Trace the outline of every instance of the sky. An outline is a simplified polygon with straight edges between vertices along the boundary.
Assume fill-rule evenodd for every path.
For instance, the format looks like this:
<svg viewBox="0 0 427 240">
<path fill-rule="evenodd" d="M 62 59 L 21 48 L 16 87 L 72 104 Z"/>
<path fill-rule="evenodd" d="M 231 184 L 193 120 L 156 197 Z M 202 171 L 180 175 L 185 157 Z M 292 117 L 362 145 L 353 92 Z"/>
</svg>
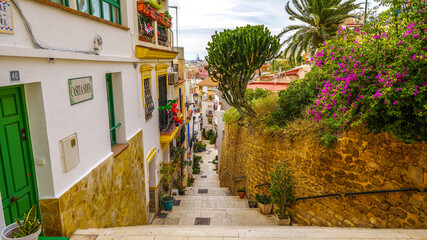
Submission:
<svg viewBox="0 0 427 240">
<path fill-rule="evenodd" d="M 195 60 L 198 54 L 202 60 L 207 54 L 206 49 L 207 45 L 215 31 L 221 32 L 225 29 L 232 29 L 250 24 L 251 25 L 266 25 L 274 35 L 278 34 L 285 26 L 295 24 L 295 22 L 289 20 L 289 16 L 284 10 L 287 0 L 169 0 L 169 6 L 178 6 L 178 45 L 185 47 L 185 60 Z M 173 29 L 175 35 L 176 33 L 176 9 L 170 8 L 170 13 L 173 18 Z M 371 4 L 372 7 L 377 4 Z M 373 3 L 373 0 L 368 1 Z"/>
</svg>

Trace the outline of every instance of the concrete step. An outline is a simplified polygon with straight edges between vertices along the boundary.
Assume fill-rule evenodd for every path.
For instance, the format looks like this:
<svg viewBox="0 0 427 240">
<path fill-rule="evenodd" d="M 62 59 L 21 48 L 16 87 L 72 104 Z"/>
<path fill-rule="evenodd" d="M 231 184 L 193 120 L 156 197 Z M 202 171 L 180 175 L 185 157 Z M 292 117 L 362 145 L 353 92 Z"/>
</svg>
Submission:
<svg viewBox="0 0 427 240">
<path fill-rule="evenodd" d="M 202 181 L 198 180 L 200 181 L 195 181 L 193 185 L 193 187 L 199 187 L 201 188 L 206 187 L 220 187 L 220 185 L 218 181 L 213 181 L 215 180 L 209 181 Z"/>
<path fill-rule="evenodd" d="M 247 201 L 238 197 L 234 196 L 209 196 L 201 194 L 196 195 L 174 196 L 176 200 L 181 200 L 180 205 L 176 207 L 183 208 L 221 208 L 248 208 Z"/>
<path fill-rule="evenodd" d="M 174 225 L 191 226 L 195 225 L 196 218 L 209 218 L 209 225 L 214 226 L 236 226 L 243 225 L 266 226 L 273 226 L 277 225 L 275 216 L 271 215 L 261 215 L 257 209 L 241 208 L 221 208 L 209 209 L 203 208 L 185 209 L 174 207 L 173 211 L 167 212 L 166 218 L 155 218 L 151 225 Z"/>
<path fill-rule="evenodd" d="M 162 226 L 146 225 L 147 226 L 124 227 L 118 228 L 77 230 L 70 240 L 91 240 L 95 239 L 100 240 L 114 239 L 129 240 L 162 240 L 166 239 L 183 240 L 209 239 L 210 240 L 229 240 L 236 239 L 252 240 L 303 239 L 328 239 L 332 240 L 341 239 L 347 240 L 364 239 L 370 240 L 377 239 L 427 239 L 427 230 L 423 229 L 376 229 L 354 228 L 313 227 L 289 226 L 174 226 L 166 225 Z"/>
<path fill-rule="evenodd" d="M 226 192 L 230 190 L 228 188 L 210 187 L 187 187 L 186 190 L 187 190 L 186 195 L 191 196 L 228 196 Z M 199 191 L 199 189 L 206 189 L 209 191 L 206 193 L 198 193 Z"/>
</svg>

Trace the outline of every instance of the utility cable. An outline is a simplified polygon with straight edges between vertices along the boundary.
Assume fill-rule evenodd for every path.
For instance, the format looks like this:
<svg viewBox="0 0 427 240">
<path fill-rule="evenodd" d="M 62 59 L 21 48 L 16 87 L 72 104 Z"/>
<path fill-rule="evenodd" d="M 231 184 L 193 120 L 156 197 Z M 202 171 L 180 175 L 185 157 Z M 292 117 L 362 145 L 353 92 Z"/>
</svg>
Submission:
<svg viewBox="0 0 427 240">
<path fill-rule="evenodd" d="M 31 42 L 32 40 L 33 45 L 36 49 L 53 50 L 61 51 L 66 52 L 80 53 L 87 54 L 98 55 L 100 54 L 94 51 L 84 50 L 77 50 L 61 48 L 54 48 L 44 43 L 36 37 L 35 36 L 33 32 L 32 27 L 30 23 L 23 12 L 17 0 L 11 0 L 14 5 L 21 16 L 24 22 L 26 29 L 30 36 Z"/>
</svg>

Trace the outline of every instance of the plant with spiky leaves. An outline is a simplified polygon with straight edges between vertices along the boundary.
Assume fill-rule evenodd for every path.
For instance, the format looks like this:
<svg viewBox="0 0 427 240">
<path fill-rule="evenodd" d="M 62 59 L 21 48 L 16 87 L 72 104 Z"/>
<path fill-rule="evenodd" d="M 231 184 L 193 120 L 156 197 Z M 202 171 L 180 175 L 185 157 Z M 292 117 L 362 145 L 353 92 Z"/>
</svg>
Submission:
<svg viewBox="0 0 427 240">
<path fill-rule="evenodd" d="M 218 82 L 218 88 L 223 93 L 223 97 L 228 104 L 236 108 L 241 114 L 249 116 L 256 116 L 256 113 L 249 104 L 245 97 L 248 82 L 253 79 L 256 73 L 266 61 L 270 61 L 279 55 L 280 45 L 280 39 L 276 36 L 272 35 L 268 29 L 262 25 L 254 26 L 247 25 L 246 27 L 239 27 L 233 30 L 228 30 L 212 35 L 212 41 L 208 43 L 208 56 L 205 58 L 208 64 L 205 68 L 209 73 L 212 80 Z"/>
<path fill-rule="evenodd" d="M 14 238 L 21 238 L 32 234 L 36 232 L 40 229 L 41 225 L 40 221 L 37 217 L 37 209 L 36 205 L 33 205 L 29 212 L 25 214 L 22 222 L 18 219 L 16 219 L 16 223 L 18 224 L 18 231 L 12 233 Z"/>
<path fill-rule="evenodd" d="M 293 65 L 301 61 L 303 53 L 313 57 L 315 51 L 325 40 L 335 35 L 340 25 L 343 24 L 346 19 L 357 17 L 356 14 L 351 12 L 359 8 L 361 3 L 356 4 L 354 0 L 292 0 L 287 2 L 285 9 L 290 16 L 289 20 L 299 20 L 304 24 L 286 26 L 279 35 L 280 37 L 287 33 L 294 32 L 294 34 L 286 39 L 282 44 L 282 46 L 287 44 L 283 55 L 288 58 Z M 293 6 L 291 7 L 291 1 Z"/>
</svg>

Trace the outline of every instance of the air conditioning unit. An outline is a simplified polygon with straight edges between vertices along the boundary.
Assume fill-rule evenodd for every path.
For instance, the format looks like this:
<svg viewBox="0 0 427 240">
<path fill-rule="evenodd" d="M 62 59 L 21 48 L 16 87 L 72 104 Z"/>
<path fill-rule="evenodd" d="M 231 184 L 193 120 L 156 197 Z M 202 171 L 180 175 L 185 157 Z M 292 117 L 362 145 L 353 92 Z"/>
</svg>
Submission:
<svg viewBox="0 0 427 240">
<path fill-rule="evenodd" d="M 178 76 L 177 72 L 173 72 L 169 73 L 168 77 L 169 85 L 172 85 L 178 83 Z"/>
</svg>

